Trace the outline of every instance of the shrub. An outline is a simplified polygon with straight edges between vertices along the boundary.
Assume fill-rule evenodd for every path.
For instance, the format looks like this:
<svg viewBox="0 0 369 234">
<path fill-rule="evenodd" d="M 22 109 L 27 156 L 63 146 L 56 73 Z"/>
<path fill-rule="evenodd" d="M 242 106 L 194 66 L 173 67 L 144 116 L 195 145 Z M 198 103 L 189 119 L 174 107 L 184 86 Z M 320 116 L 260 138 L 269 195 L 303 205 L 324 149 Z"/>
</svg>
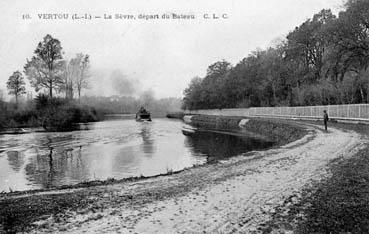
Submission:
<svg viewBox="0 0 369 234">
<path fill-rule="evenodd" d="M 38 94 L 35 99 L 36 106 L 36 110 L 41 110 L 47 106 L 49 101 L 49 97 L 47 95 L 43 94 Z"/>
<path fill-rule="evenodd" d="M 74 109 L 67 106 L 60 106 L 52 107 L 54 106 L 50 106 L 45 110 L 44 111 L 44 116 L 42 125 L 46 130 L 53 131 L 65 131 L 72 130 L 76 128 L 76 113 Z"/>
<path fill-rule="evenodd" d="M 68 131 L 77 129 L 80 123 L 94 122 L 99 120 L 98 112 L 93 108 L 86 105 L 82 105 L 73 101 L 62 98 L 50 98 L 46 95 L 40 94 L 35 98 L 34 103 L 29 103 L 25 109 L 18 110 L 9 105 L 0 105 L 0 129 L 7 127 L 13 128 L 18 127 L 32 127 L 41 126 L 50 131 Z"/>
<path fill-rule="evenodd" d="M 5 117 L 6 110 L 2 101 L 0 101 L 0 130 L 3 130 L 5 127 L 6 119 L 6 115 Z"/>
<path fill-rule="evenodd" d="M 26 126 L 33 127 L 38 125 L 37 122 L 38 122 L 37 119 L 38 118 L 37 113 L 35 110 L 24 110 L 22 111 L 17 111 L 12 114 L 11 119 L 15 122 L 17 126 L 21 127 L 22 126 Z"/>
<path fill-rule="evenodd" d="M 39 110 L 42 122 L 42 126 L 46 129 L 50 131 L 66 131 L 73 130 L 78 128 L 78 123 L 82 123 L 98 121 L 96 110 L 90 107 L 80 105 L 68 100 L 60 98 L 53 98 L 48 100 L 46 106 L 44 100 L 45 99 L 40 99 L 39 106 L 40 110 Z"/>
</svg>

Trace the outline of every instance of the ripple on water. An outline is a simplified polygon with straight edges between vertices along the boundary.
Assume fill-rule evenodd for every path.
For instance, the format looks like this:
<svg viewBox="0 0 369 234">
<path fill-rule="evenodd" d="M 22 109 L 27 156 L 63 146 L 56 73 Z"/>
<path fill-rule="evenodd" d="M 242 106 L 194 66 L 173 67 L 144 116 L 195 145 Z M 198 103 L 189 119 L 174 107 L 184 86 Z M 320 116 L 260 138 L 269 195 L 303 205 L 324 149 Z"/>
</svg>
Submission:
<svg viewBox="0 0 369 234">
<path fill-rule="evenodd" d="M 140 123 L 132 120 L 108 121 L 91 124 L 89 130 L 81 131 L 48 133 L 42 132 L 18 135 L 2 135 L 0 142 L 0 191 L 7 191 L 10 183 L 13 190 L 24 190 L 34 188 L 47 188 L 91 180 L 113 178 L 119 179 L 128 177 L 145 175 L 149 176 L 183 169 L 198 164 L 206 163 L 208 159 L 212 160 L 235 156 L 250 150 L 269 146 L 257 141 L 241 137 L 203 131 L 184 135 L 182 131 L 184 122 L 164 119 L 155 119 L 150 123 Z"/>
</svg>

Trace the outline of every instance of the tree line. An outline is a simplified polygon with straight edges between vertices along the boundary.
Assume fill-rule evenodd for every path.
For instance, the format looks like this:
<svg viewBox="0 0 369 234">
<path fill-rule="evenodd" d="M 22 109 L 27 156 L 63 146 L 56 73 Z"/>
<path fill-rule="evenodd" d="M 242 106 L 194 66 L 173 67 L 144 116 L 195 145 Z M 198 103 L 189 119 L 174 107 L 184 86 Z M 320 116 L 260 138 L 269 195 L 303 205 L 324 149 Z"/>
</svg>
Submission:
<svg viewBox="0 0 369 234">
<path fill-rule="evenodd" d="M 81 91 L 88 87 L 90 63 L 89 55 L 80 53 L 73 58 L 69 60 L 63 58 L 63 50 L 60 41 L 48 34 L 37 45 L 33 55 L 25 64 L 23 73 L 19 71 L 14 71 L 7 81 L 7 85 L 8 93 L 15 97 L 15 105 L 11 103 L 7 103 L 0 100 L 0 129 L 5 128 L 32 127 L 43 127 L 47 130 L 52 131 L 61 131 L 72 130 L 79 126 L 77 123 L 97 121 L 101 118 L 96 109 L 80 102 L 81 95 Z M 29 80 L 31 87 L 39 94 L 33 99 L 28 99 L 20 108 L 19 103 L 19 98 L 26 93 L 25 79 L 24 76 Z M 73 100 L 75 95 L 78 95 L 79 102 Z"/>
<path fill-rule="evenodd" d="M 188 87 L 184 90 L 183 109 L 202 109 L 270 106 L 295 106 L 336 104 L 369 103 L 369 0 L 348 0 L 345 4 L 343 10 L 336 16 L 328 9 L 324 9 L 298 26 L 283 39 L 275 45 L 263 50 L 259 49 L 253 52 L 234 66 L 224 60 L 216 62 L 208 67 L 205 77 L 196 77 L 192 79 Z"/>
<path fill-rule="evenodd" d="M 48 94 L 49 98 L 53 98 L 54 92 L 61 93 L 65 92 L 65 97 L 72 100 L 76 93 L 80 99 L 82 89 L 87 88 L 88 84 L 90 61 L 89 55 L 81 53 L 79 53 L 73 58 L 69 60 L 63 59 L 63 52 L 61 42 L 57 39 L 48 34 L 47 34 L 37 46 L 31 59 L 28 59 L 24 67 L 24 73 L 31 85 L 35 90 L 37 92 L 44 90 Z M 23 73 L 19 71 L 14 71 L 7 81 L 7 88 L 10 94 L 14 96 L 17 104 L 20 96 L 26 93 L 25 84 Z"/>
<path fill-rule="evenodd" d="M 5 102 L 2 99 L 2 94 L 0 91 L 0 130 L 5 128 L 34 127 L 43 127 L 47 130 L 52 131 L 66 131 L 75 129 L 79 123 L 96 121 L 104 119 L 104 114 L 136 113 L 140 106 L 143 106 L 152 112 L 155 116 L 165 116 L 166 112 L 180 110 L 181 103 L 181 99 L 177 98 L 170 98 L 156 99 L 152 90 L 147 90 L 143 92 L 137 97 L 132 96 L 135 92 L 132 82 L 127 79 L 121 74 L 113 73 L 114 83 L 113 81 L 114 88 L 120 92 L 121 96 L 112 96 L 108 97 L 94 96 L 81 96 L 82 90 L 89 87 L 90 67 L 90 58 L 88 54 L 79 53 L 69 60 L 63 58 L 63 50 L 60 41 L 48 34 L 37 45 L 32 57 L 26 61 L 23 72 L 19 71 L 15 71 L 9 78 L 7 82 L 8 93 L 14 96 L 16 104 Z M 25 76 L 28 79 L 31 86 L 39 94 L 34 98 L 28 98 L 26 102 L 19 100 L 26 92 Z M 77 96 L 78 101 L 74 100 Z"/>
</svg>

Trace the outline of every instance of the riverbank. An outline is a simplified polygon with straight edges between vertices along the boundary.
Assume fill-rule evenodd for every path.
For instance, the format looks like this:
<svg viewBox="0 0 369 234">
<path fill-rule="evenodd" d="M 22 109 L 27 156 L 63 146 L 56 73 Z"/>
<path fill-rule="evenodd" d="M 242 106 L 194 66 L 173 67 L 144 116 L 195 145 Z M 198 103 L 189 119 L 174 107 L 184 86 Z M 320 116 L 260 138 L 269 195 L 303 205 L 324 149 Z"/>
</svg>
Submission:
<svg viewBox="0 0 369 234">
<path fill-rule="evenodd" d="M 186 115 L 185 114 L 184 112 L 169 112 L 171 113 L 167 113 L 166 116 L 167 118 L 180 119 L 184 119 L 182 118 Z"/>
<path fill-rule="evenodd" d="M 330 126 L 347 131 L 355 131 L 361 135 L 361 142 L 355 150 L 355 154 L 345 155 L 329 163 L 329 176 L 318 182 L 304 188 L 301 197 L 291 197 L 286 199 L 284 203 L 277 207 L 272 219 L 264 224 L 260 231 L 264 233 L 269 233 L 275 231 L 301 233 L 369 233 L 369 208 L 368 204 L 369 198 L 369 160 L 368 156 L 369 148 L 369 126 L 362 124 L 346 124 L 330 123 Z"/>
<path fill-rule="evenodd" d="M 298 122 L 288 121 L 273 119 L 264 119 L 249 117 L 216 116 L 213 115 L 196 115 L 192 116 L 187 116 L 184 121 L 192 125 L 197 128 L 201 128 L 232 132 L 238 133 L 252 137 L 263 139 L 265 141 L 274 142 L 275 146 L 279 146 L 287 144 L 306 135 L 306 128 L 302 127 Z"/>
<path fill-rule="evenodd" d="M 78 101 L 61 98 L 50 98 L 44 95 L 38 95 L 34 100 L 28 101 L 26 105 L 19 108 L 11 103 L 2 103 L 0 106 L 0 133 L 4 131 L 14 134 L 21 133 L 19 129 L 26 128 L 43 128 L 47 131 L 70 131 L 78 128 L 78 123 L 84 123 L 100 121 L 102 118 L 102 114 L 94 108 L 90 106 L 82 104 Z"/>
<path fill-rule="evenodd" d="M 344 155 L 348 157 L 357 154 L 354 150 L 361 142 L 359 134 L 349 130 L 332 129 L 330 133 L 326 134 L 314 125 L 303 125 L 307 131 L 307 135 L 301 139 L 284 146 L 261 152 L 254 152 L 219 163 L 189 169 L 177 174 L 121 183 L 115 183 L 85 188 L 73 188 L 61 190 L 35 192 L 31 195 L 26 194 L 2 195 L 0 201 L 1 210 L 0 215 L 3 230 L 12 231 L 22 231 L 47 232 L 51 231 L 66 232 L 134 232 L 145 233 L 150 226 L 150 232 L 165 232 L 200 231 L 211 232 L 217 230 L 228 232 L 233 230 L 246 231 L 256 231 L 265 221 L 273 220 L 276 208 L 282 204 L 291 196 L 302 197 L 302 192 L 312 181 L 316 181 L 329 176 L 327 168 L 328 163 Z M 302 124 L 293 122 L 299 126 Z"/>
<path fill-rule="evenodd" d="M 203 165 L 190 168 L 175 172 L 170 171 L 161 175 L 150 177 L 145 177 L 143 176 L 118 180 L 114 179 L 110 179 L 106 181 L 94 181 L 71 185 L 50 189 L 28 191 L 5 193 L 1 195 L 0 206 L 5 208 L 0 210 L 0 220 L 4 225 L 6 230 L 23 230 L 28 228 L 37 219 L 48 215 L 57 214 L 65 210 L 70 210 L 80 209 L 84 206 L 80 204 L 88 204 L 85 200 L 90 192 L 88 190 L 92 187 L 109 186 L 113 186 L 117 184 L 125 184 L 138 183 L 147 180 L 154 180 L 163 177 L 169 177 L 178 174 L 188 173 L 196 178 L 198 172 L 193 174 L 193 171 L 200 171 L 211 165 Z M 285 128 L 295 129 L 298 134 L 290 135 L 295 138 L 295 140 L 302 137 L 306 132 L 300 127 L 293 127 L 276 122 L 272 123 L 274 124 L 269 123 L 269 127 L 273 125 L 276 128 L 284 127 Z M 229 122 L 236 125 L 228 125 L 234 129 L 242 130 L 237 124 L 239 120 L 232 118 L 230 119 L 219 119 L 216 121 Z M 46 194 L 58 193 L 60 195 L 49 197 L 47 196 L 40 200 L 38 197 L 39 194 Z M 267 122 L 263 122 L 252 120 L 251 123 L 268 125 Z M 175 189 L 172 193 L 175 195 L 179 192 Z M 80 193 L 76 193 L 77 190 L 84 190 Z M 216 130 L 226 130 L 223 128 L 219 128 Z M 278 141 L 277 144 L 282 144 L 282 141 Z M 188 184 L 188 189 L 192 189 Z M 73 191 L 71 196 L 69 191 Z M 16 198 L 16 202 L 12 200 Z"/>
</svg>

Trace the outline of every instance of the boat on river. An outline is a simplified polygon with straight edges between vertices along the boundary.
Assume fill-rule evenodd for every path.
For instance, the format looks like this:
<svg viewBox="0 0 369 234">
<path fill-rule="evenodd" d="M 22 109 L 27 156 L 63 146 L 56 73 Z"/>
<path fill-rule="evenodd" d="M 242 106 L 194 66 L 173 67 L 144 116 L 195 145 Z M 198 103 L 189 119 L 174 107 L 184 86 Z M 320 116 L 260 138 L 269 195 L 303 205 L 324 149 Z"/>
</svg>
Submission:
<svg viewBox="0 0 369 234">
<path fill-rule="evenodd" d="M 136 118 L 135 116 L 136 121 L 144 122 L 145 121 L 153 121 L 151 120 L 151 116 L 150 112 L 148 112 L 145 108 L 141 107 L 139 111 L 136 114 Z"/>
</svg>

